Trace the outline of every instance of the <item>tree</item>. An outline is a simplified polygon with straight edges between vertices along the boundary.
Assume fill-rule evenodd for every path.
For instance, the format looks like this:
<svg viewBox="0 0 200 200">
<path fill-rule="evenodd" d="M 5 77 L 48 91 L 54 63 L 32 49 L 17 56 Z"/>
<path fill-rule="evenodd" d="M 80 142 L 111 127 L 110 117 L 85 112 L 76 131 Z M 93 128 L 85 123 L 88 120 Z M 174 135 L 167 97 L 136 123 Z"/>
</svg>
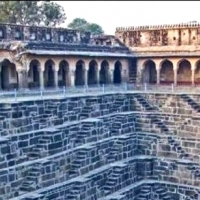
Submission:
<svg viewBox="0 0 200 200">
<path fill-rule="evenodd" d="M 86 19 L 80 18 L 76 18 L 70 23 L 69 23 L 67 27 L 70 28 L 82 31 L 88 31 L 92 34 L 94 35 L 97 34 L 103 34 L 104 32 L 101 26 L 95 23 L 90 23 L 85 20 Z"/>
<path fill-rule="evenodd" d="M 42 4 L 42 10 L 41 8 L 42 12 L 42 16 L 45 18 L 43 20 L 45 25 L 47 26 L 52 25 L 50 26 L 55 26 L 65 22 L 66 18 L 66 16 L 63 8 L 59 5 L 57 3 L 44 1 Z"/>
<path fill-rule="evenodd" d="M 90 23 L 89 25 L 88 23 L 87 30 L 93 34 L 98 34 L 96 35 L 100 34 L 103 34 L 104 32 L 101 26 L 95 23 Z"/>
<path fill-rule="evenodd" d="M 68 28 L 77 29 L 75 30 L 85 31 L 87 28 L 88 23 L 85 19 L 79 18 L 75 18 L 68 26 Z"/>
<path fill-rule="evenodd" d="M 62 23 L 66 20 L 66 16 L 63 8 L 59 5 L 50 1 L 0 1 L 0 22 L 3 23 L 12 23 L 26 25 L 40 25 L 53 26 L 58 25 Z"/>
</svg>

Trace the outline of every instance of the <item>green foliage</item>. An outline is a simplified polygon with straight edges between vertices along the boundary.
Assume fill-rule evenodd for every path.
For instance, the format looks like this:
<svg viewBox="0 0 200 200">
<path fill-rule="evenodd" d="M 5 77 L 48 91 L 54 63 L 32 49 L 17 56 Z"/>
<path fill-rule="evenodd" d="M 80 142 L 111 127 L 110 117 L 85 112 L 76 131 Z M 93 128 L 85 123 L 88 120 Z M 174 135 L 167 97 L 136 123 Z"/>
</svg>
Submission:
<svg viewBox="0 0 200 200">
<path fill-rule="evenodd" d="M 40 25 L 53 26 L 58 25 L 64 22 L 66 19 L 65 13 L 63 8 L 59 5 L 53 2 L 49 1 L 0 1 L 0 22 L 7 23 L 12 23 L 26 25 Z"/>
<path fill-rule="evenodd" d="M 101 26 L 95 23 L 90 23 L 85 20 L 86 19 L 80 18 L 75 18 L 72 22 L 68 24 L 68 28 L 70 28 L 82 31 L 87 31 L 92 32 L 90 33 L 94 35 L 97 34 L 103 34 L 104 32 Z"/>
<path fill-rule="evenodd" d="M 104 32 L 101 26 L 95 23 L 90 23 L 89 25 L 88 23 L 87 30 L 93 34 L 98 34 L 96 35 L 100 34 L 103 34 Z"/>
<path fill-rule="evenodd" d="M 85 19 L 79 18 L 75 18 L 68 26 L 68 28 L 76 29 L 81 31 L 85 31 L 87 28 L 88 23 Z"/>
</svg>

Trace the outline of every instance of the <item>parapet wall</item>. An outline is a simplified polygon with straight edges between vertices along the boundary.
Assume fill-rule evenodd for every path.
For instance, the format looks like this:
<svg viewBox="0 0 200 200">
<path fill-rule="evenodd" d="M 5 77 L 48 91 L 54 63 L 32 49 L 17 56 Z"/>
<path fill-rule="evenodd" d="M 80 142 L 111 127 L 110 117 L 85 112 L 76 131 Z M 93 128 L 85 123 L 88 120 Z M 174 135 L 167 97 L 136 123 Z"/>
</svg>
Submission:
<svg viewBox="0 0 200 200">
<path fill-rule="evenodd" d="M 0 149 L 1 153 L 0 162 L 0 198 L 16 200 L 51 200 L 77 199 L 90 200 L 94 199 L 115 200 L 128 200 L 134 198 L 138 200 L 147 199 L 166 199 L 164 200 L 187 198 L 194 200 L 199 197 L 198 187 L 200 183 L 200 168 L 199 161 L 200 141 L 199 137 L 200 126 L 198 122 L 198 107 L 191 106 L 191 98 L 195 103 L 200 99 L 199 95 L 185 95 L 147 94 L 128 93 L 126 94 L 116 94 L 70 98 L 42 100 L 11 103 L 4 103 L 0 104 L 1 128 Z"/>
<path fill-rule="evenodd" d="M 138 26 L 121 27 L 117 27 L 116 30 L 117 31 L 124 31 L 141 30 L 150 30 L 167 29 L 171 29 L 188 28 L 196 28 L 196 27 L 200 28 L 200 23 L 194 21 L 194 22 L 185 23 L 171 24 L 155 25 Z"/>
<path fill-rule="evenodd" d="M 138 50 L 136 47 L 158 47 L 169 46 L 173 47 L 180 46 L 185 46 L 189 45 L 191 46 L 195 46 L 200 44 L 200 24 L 196 22 L 192 22 L 190 23 L 173 24 L 167 25 L 146 26 L 126 27 L 120 27 L 116 28 L 116 32 L 115 33 L 116 37 L 120 39 L 120 41 L 127 45 L 129 47 L 135 47 L 134 51 L 142 51 L 142 49 Z M 159 51 L 159 48 L 156 50 Z"/>
<path fill-rule="evenodd" d="M 0 24 L 0 41 L 11 41 L 15 40 L 22 41 L 31 41 L 42 42 L 40 41 L 63 43 L 89 43 L 90 37 L 90 33 L 88 32 L 82 32 L 75 30 L 64 28 L 41 27 L 37 26 L 28 26 L 9 24 Z"/>
</svg>

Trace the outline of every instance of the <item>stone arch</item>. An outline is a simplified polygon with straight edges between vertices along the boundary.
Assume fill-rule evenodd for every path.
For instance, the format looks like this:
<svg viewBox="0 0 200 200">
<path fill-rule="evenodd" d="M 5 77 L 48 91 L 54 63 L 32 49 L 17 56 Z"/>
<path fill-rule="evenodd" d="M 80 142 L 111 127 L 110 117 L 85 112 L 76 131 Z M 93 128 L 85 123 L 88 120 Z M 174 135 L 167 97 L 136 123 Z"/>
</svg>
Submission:
<svg viewBox="0 0 200 200">
<path fill-rule="evenodd" d="M 200 61 L 199 59 L 196 63 L 196 67 L 194 75 L 194 83 L 200 85 Z"/>
<path fill-rule="evenodd" d="M 62 60 L 59 64 L 58 77 L 58 85 L 61 86 L 69 86 L 70 84 L 69 69 L 69 64 L 66 60 Z"/>
<path fill-rule="evenodd" d="M 192 83 L 192 75 L 191 64 L 188 60 L 184 59 L 182 60 L 180 60 L 177 65 L 178 66 L 177 73 L 177 84 L 187 84 Z"/>
<path fill-rule="evenodd" d="M 142 83 L 148 83 L 153 84 L 157 82 L 157 74 L 155 62 L 151 60 L 148 60 L 144 62 L 143 67 L 144 68 L 142 74 Z"/>
<path fill-rule="evenodd" d="M 78 60 L 76 64 L 75 75 L 75 85 L 84 85 L 85 81 L 85 65 L 84 61 L 80 60 L 79 61 Z"/>
<path fill-rule="evenodd" d="M 54 86 L 55 79 L 54 77 L 55 63 L 50 59 L 45 62 L 44 78 L 45 87 L 50 87 Z"/>
<path fill-rule="evenodd" d="M 18 87 L 18 73 L 17 73 L 15 64 L 11 63 L 8 59 L 6 59 L 1 62 L 1 88 L 5 90 L 13 89 L 17 89 Z"/>
<path fill-rule="evenodd" d="M 95 60 L 91 60 L 89 64 L 88 77 L 88 85 L 97 84 L 97 78 L 98 68 L 98 64 Z"/>
<path fill-rule="evenodd" d="M 113 83 L 116 84 L 120 84 L 121 82 L 121 78 L 122 80 L 121 76 L 122 64 L 120 61 L 116 61 L 114 65 L 114 72 L 113 77 L 114 75 L 113 79 Z"/>
<path fill-rule="evenodd" d="M 100 84 L 106 84 L 110 82 L 109 77 L 109 64 L 107 60 L 103 60 L 101 64 L 101 68 L 99 74 L 100 72 Z"/>
<path fill-rule="evenodd" d="M 31 61 L 29 65 L 28 76 L 28 84 L 29 88 L 39 87 L 40 83 L 39 70 L 41 66 L 40 62 L 36 59 L 35 59 Z"/>
<path fill-rule="evenodd" d="M 160 65 L 160 84 L 170 84 L 174 83 L 174 75 L 173 64 L 170 60 L 166 59 L 167 60 L 163 60 Z"/>
</svg>

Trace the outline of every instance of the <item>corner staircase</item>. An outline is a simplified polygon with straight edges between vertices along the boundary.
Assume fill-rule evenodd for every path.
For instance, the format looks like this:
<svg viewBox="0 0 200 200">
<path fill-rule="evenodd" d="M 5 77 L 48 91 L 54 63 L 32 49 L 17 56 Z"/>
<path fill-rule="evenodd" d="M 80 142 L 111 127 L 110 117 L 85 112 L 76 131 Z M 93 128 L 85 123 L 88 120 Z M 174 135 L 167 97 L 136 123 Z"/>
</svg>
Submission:
<svg viewBox="0 0 200 200">
<path fill-rule="evenodd" d="M 140 193 L 136 198 L 136 200 L 144 200 L 151 199 L 151 186 L 145 185 L 147 186 L 143 186 L 140 191 Z"/>
<path fill-rule="evenodd" d="M 155 107 L 150 105 L 146 99 L 140 94 L 135 94 L 134 96 L 139 103 L 144 109 L 145 107 L 145 111 L 156 111 L 159 110 Z"/>
<path fill-rule="evenodd" d="M 152 188 L 154 193 L 154 198 L 165 200 L 172 200 L 172 199 L 168 193 L 167 189 L 156 185 L 157 186 L 155 186 Z"/>
<path fill-rule="evenodd" d="M 113 168 L 113 172 L 111 174 L 108 178 L 106 182 L 105 181 L 105 186 L 103 187 L 104 193 L 106 196 L 116 191 L 117 186 L 119 186 L 120 181 L 121 177 L 123 174 L 124 168 L 127 166 L 114 166 Z"/>
<path fill-rule="evenodd" d="M 187 95 L 186 94 L 182 94 L 181 96 L 180 94 L 181 99 L 183 99 L 183 101 L 187 103 L 189 105 L 198 113 L 200 113 L 200 105 L 197 103 L 191 98 Z"/>
</svg>

